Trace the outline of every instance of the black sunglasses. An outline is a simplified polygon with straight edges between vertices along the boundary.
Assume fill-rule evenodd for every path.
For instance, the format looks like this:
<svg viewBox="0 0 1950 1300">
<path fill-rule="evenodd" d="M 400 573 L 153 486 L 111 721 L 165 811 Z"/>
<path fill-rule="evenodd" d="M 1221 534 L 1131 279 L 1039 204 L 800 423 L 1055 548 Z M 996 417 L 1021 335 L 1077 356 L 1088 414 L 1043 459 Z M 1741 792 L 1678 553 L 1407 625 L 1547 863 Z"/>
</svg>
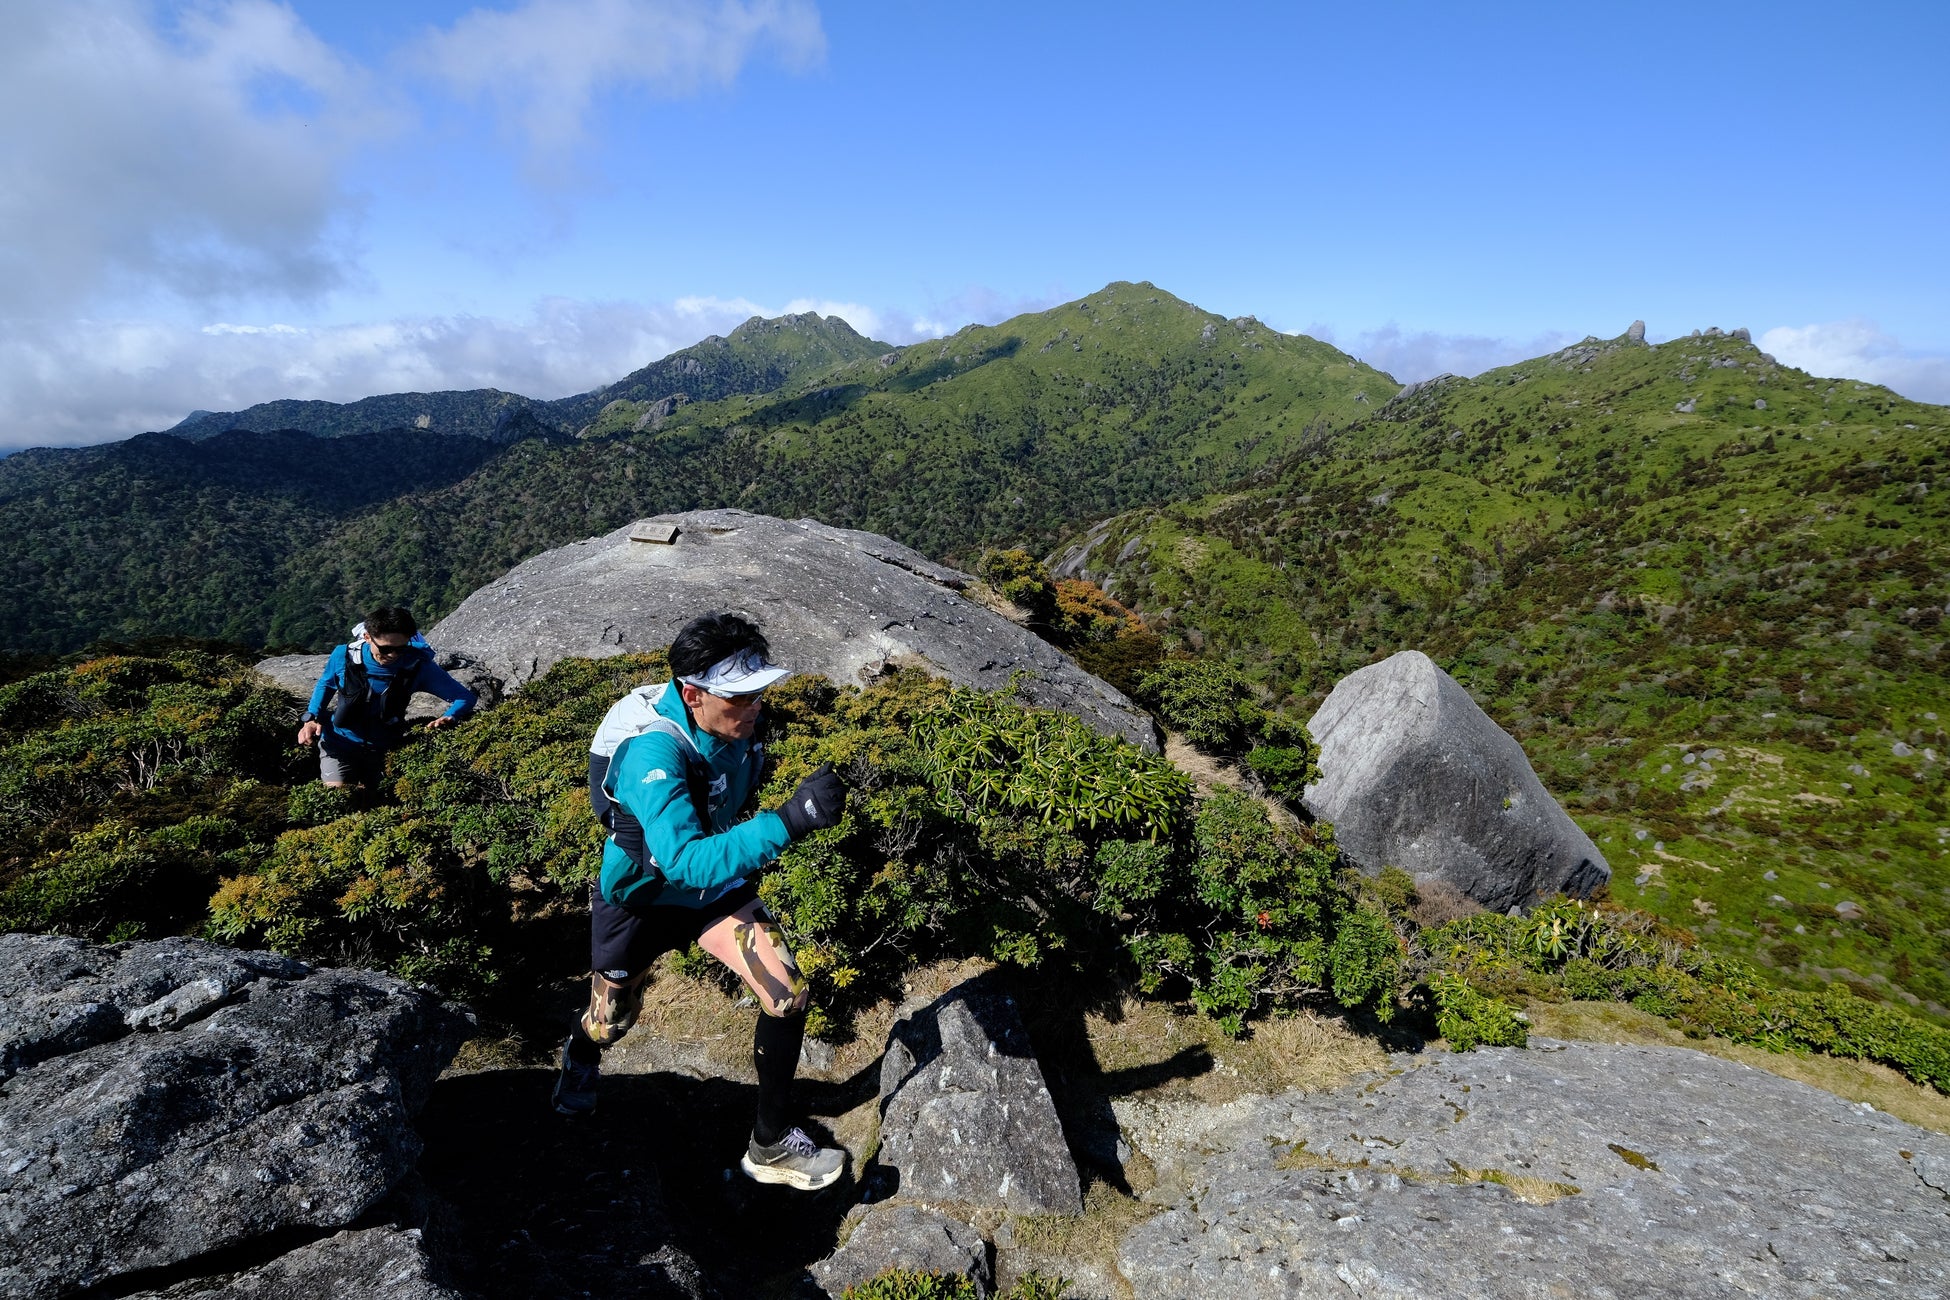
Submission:
<svg viewBox="0 0 1950 1300">
<path fill-rule="evenodd" d="M 375 655 L 382 659 L 391 659 L 407 653 L 412 647 L 409 643 L 391 646 L 369 640 L 368 645 Z"/>
</svg>

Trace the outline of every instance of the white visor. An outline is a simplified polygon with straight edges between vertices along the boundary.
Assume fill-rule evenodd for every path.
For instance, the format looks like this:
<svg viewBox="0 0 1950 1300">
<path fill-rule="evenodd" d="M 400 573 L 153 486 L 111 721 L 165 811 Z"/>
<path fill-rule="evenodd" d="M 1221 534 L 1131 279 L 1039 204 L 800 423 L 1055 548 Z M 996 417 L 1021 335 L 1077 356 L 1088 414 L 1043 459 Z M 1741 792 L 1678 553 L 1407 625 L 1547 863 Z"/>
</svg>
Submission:
<svg viewBox="0 0 1950 1300">
<path fill-rule="evenodd" d="M 682 676 L 677 680 L 721 697 L 754 694 L 791 675 L 791 671 L 773 664 L 756 650 L 745 649 L 719 661 L 700 674 Z"/>
</svg>

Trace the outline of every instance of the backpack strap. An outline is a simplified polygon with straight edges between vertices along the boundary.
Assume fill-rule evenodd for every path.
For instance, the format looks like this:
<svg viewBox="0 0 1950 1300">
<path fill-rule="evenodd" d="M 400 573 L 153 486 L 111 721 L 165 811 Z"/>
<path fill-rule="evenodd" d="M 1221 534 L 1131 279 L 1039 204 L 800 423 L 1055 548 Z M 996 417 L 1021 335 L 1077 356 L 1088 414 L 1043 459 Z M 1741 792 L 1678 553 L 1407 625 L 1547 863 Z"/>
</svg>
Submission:
<svg viewBox="0 0 1950 1300">
<path fill-rule="evenodd" d="M 426 656 L 422 653 L 396 671 L 376 703 L 372 698 L 370 677 L 356 646 L 348 643 L 344 673 L 331 713 L 334 727 L 340 729 L 368 720 L 376 713 L 379 721 L 391 730 L 402 726 Z"/>
<path fill-rule="evenodd" d="M 684 759 L 686 784 L 701 827 L 707 835 L 712 832 L 713 826 L 709 803 L 710 769 L 686 731 L 673 720 L 659 716 L 647 723 L 637 735 L 657 733 L 672 737 L 677 743 L 680 754 Z M 652 883 L 664 881 L 664 874 L 647 849 L 644 829 L 639 819 L 619 801 L 609 801 L 607 824 L 618 847 L 643 871 Z"/>
</svg>

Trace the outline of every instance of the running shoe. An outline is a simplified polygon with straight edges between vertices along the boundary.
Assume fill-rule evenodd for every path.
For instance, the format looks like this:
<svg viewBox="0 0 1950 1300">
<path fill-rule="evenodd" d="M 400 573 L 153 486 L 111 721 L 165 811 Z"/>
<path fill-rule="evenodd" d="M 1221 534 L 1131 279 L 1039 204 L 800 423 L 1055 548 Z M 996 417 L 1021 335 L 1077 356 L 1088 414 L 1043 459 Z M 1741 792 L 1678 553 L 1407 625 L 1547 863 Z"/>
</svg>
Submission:
<svg viewBox="0 0 1950 1300">
<path fill-rule="evenodd" d="M 741 1167 L 749 1177 L 758 1182 L 780 1184 L 807 1191 L 819 1190 L 837 1181 L 844 1171 L 846 1156 L 844 1150 L 821 1147 L 797 1127 L 789 1129 L 772 1145 L 761 1145 L 754 1138 L 749 1141 L 747 1152 L 741 1161 Z"/>
</svg>

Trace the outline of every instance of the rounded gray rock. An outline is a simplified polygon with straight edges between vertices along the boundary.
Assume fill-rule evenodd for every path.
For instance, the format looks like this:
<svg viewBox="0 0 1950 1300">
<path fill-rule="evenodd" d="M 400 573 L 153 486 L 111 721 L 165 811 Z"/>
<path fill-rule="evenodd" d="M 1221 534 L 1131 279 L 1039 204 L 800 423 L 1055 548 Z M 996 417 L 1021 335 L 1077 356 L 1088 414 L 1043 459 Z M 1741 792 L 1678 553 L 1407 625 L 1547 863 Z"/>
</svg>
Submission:
<svg viewBox="0 0 1950 1300">
<path fill-rule="evenodd" d="M 1342 854 L 1371 874 L 1391 864 L 1422 880 L 1440 879 L 1494 911 L 1528 906 L 1559 892 L 1583 895 L 1610 879 L 1610 868 L 1596 846 L 1546 791 L 1517 742 L 1498 727 L 1457 682 L 1419 651 L 1405 651 L 1342 678 L 1308 724 L 1320 748 L 1321 780 L 1306 788 L 1304 804 L 1319 819 L 1332 823 Z"/>
</svg>

